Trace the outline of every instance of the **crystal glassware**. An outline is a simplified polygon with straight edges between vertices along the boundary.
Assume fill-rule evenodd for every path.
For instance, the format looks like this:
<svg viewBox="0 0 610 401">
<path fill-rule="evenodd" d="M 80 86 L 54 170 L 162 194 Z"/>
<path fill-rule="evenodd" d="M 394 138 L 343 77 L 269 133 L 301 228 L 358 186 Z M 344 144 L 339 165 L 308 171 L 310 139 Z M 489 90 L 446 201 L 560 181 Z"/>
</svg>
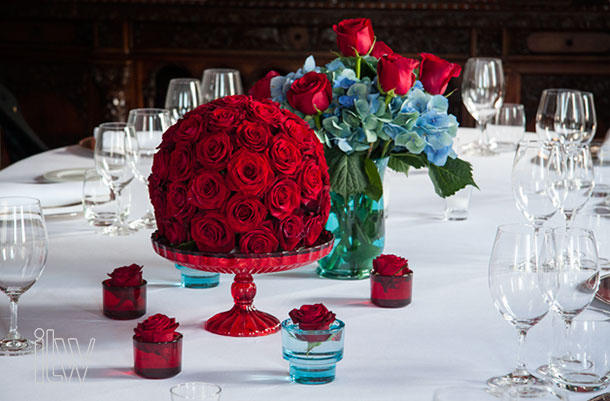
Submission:
<svg viewBox="0 0 610 401">
<path fill-rule="evenodd" d="M 291 319 L 282 321 L 282 348 L 283 358 L 289 361 L 290 377 L 293 382 L 304 384 L 323 384 L 332 382 L 335 378 L 336 363 L 343 359 L 344 341 L 344 330 L 345 324 L 340 320 L 335 320 L 328 329 L 320 330 L 301 330 L 298 324 L 293 323 Z"/>
<path fill-rule="evenodd" d="M 192 78 L 178 78 L 174 79 L 171 79 L 168 88 L 165 101 L 165 109 L 169 111 L 170 115 L 171 123 L 174 124 L 188 112 L 194 109 L 203 103 L 202 98 L 201 84 L 199 80 Z"/>
<path fill-rule="evenodd" d="M 200 270 L 190 268 L 175 264 L 175 267 L 180 271 L 181 275 L 181 283 L 182 287 L 187 288 L 210 288 L 218 286 L 219 282 L 219 273 L 208 272 Z"/>
<path fill-rule="evenodd" d="M 370 276 L 371 290 L 371 299 L 372 303 L 378 306 L 392 308 L 403 307 L 409 305 L 412 300 L 412 288 L 413 272 L 409 272 L 408 274 L 392 276 L 384 276 L 373 271 Z"/>
<path fill-rule="evenodd" d="M 117 320 L 126 320 L 138 318 L 146 314 L 146 280 L 143 280 L 142 284 L 135 286 L 111 286 L 111 279 L 107 279 L 102 282 L 103 290 L 103 312 L 106 317 Z"/>
<path fill-rule="evenodd" d="M 175 333 L 173 341 L 163 342 L 145 342 L 135 334 L 133 337 L 134 359 L 134 370 L 136 374 L 146 378 L 159 379 L 172 377 L 180 373 L 182 366 L 182 342 L 183 336 L 179 333 Z"/>
<path fill-rule="evenodd" d="M 47 257 L 48 243 L 45 219 L 38 199 L 21 197 L 1 197 L 0 202 L 0 289 L 8 296 L 10 303 L 10 326 L 8 334 L 0 340 L 0 355 L 7 356 L 14 356 L 34 353 L 35 345 L 32 341 L 25 338 L 18 332 L 18 302 L 21 295 L 34 285 L 42 273 Z"/>
<path fill-rule="evenodd" d="M 523 347 L 528 330 L 545 317 L 549 310 L 549 306 L 539 284 L 537 243 L 535 231 L 533 227 L 523 224 L 511 224 L 498 227 L 489 263 L 489 285 L 491 296 L 497 309 L 503 317 L 517 329 L 520 347 L 517 358 L 518 362 L 514 371 L 503 376 L 489 378 L 487 384 L 496 387 L 509 387 L 541 382 L 538 378 L 529 373 L 521 357 Z"/>
<path fill-rule="evenodd" d="M 173 386 L 170 390 L 172 401 L 181 401 L 185 400 L 196 401 L 220 401 L 221 387 L 215 384 L 202 382 L 188 382 Z"/>
<path fill-rule="evenodd" d="M 267 335 L 277 332 L 280 328 L 280 321 L 275 317 L 267 313 L 257 310 L 253 305 L 253 299 L 256 294 L 256 286 L 253 281 L 252 274 L 268 273 L 282 271 L 304 266 L 317 260 L 329 253 L 335 239 L 328 231 L 324 231 L 314 246 L 293 251 L 288 251 L 263 254 L 238 254 L 234 253 L 222 254 L 185 250 L 170 246 L 165 239 L 160 239 L 156 231 L 152 236 L 152 242 L 155 252 L 174 263 L 192 269 L 236 275 L 231 288 L 231 292 L 235 303 L 231 310 L 217 314 L 206 321 L 205 326 L 207 330 L 216 334 L 238 337 L 250 337 Z"/>
<path fill-rule="evenodd" d="M 549 383 L 541 383 L 537 384 L 528 384 L 521 386 L 507 389 L 503 396 L 503 401 L 514 401 L 535 399 L 538 401 L 569 401 L 569 397 L 564 393 L 553 386 Z"/>
<path fill-rule="evenodd" d="M 453 195 L 444 198 L 444 216 L 446 220 L 453 221 L 462 221 L 468 218 L 470 204 L 472 193 L 472 186 L 468 186 L 458 191 Z"/>
<path fill-rule="evenodd" d="M 584 142 L 585 138 L 584 130 L 585 128 L 585 118 L 583 98 L 581 91 L 569 89 L 546 89 L 542 92 L 536 116 L 536 131 L 540 139 L 559 142 L 563 144 L 580 144 Z"/>
<path fill-rule="evenodd" d="M 203 104 L 219 98 L 230 96 L 243 94 L 243 89 L 239 70 L 234 69 L 224 68 L 213 68 L 209 69 L 205 69 L 202 78 L 202 86 Z"/>
<path fill-rule="evenodd" d="M 434 392 L 433 401 L 507 401 L 506 395 L 504 390 L 487 386 L 463 385 L 465 386 L 452 386 L 439 388 Z"/>
<path fill-rule="evenodd" d="M 139 181 L 148 186 L 148 178 L 151 174 L 154 154 L 161 143 L 163 133 L 171 126 L 169 111 L 164 109 L 144 108 L 142 109 L 134 109 L 129 112 L 128 123 L 134 126 L 135 134 L 135 139 L 138 145 L 137 150 L 130 158 L 132 162 L 131 166 L 135 176 Z M 130 225 L 137 228 L 156 228 L 155 218 L 153 213 L 150 204 L 144 216 L 134 221 Z"/>
<path fill-rule="evenodd" d="M 594 137 L 596 132 L 597 126 L 597 120 L 595 108 L 594 95 L 590 92 L 581 92 L 583 103 L 584 120 L 583 137 L 583 144 L 590 144 Z"/>
<path fill-rule="evenodd" d="M 124 188 L 133 180 L 134 176 L 131 157 L 137 152 L 137 143 L 135 140 L 135 133 L 133 125 L 125 123 L 104 123 L 99 126 L 94 153 L 96 169 L 106 184 L 111 190 L 115 199 L 120 199 Z M 121 202 L 116 202 L 117 208 L 116 214 L 117 218 L 116 222 L 104 230 L 104 233 L 108 235 L 128 235 L 137 231 L 125 224 L 124 217 L 121 207 Z"/>
<path fill-rule="evenodd" d="M 467 61 L 462 74 L 462 100 L 467 110 L 477 122 L 477 126 L 481 131 L 481 136 L 477 142 L 473 143 L 471 148 L 466 150 L 472 153 L 482 155 L 494 155 L 495 153 L 491 148 L 486 128 L 488 123 L 494 118 L 503 103 L 504 97 L 504 77 L 502 63 L 501 59 L 493 58 L 470 58 Z"/>
<path fill-rule="evenodd" d="M 525 140 L 518 143 L 513 163 L 511 183 L 514 201 L 518 209 L 533 225 L 537 233 L 547 220 L 551 218 L 558 210 L 558 205 L 554 203 L 550 195 L 548 186 L 551 179 L 548 174 L 560 174 L 548 168 L 555 145 L 538 140 Z"/>
<path fill-rule="evenodd" d="M 500 152 L 514 151 L 519 143 L 523 138 L 525 134 L 526 124 L 526 120 L 524 106 L 520 104 L 504 103 L 489 126 L 489 134 L 491 145 L 495 151 Z"/>
<path fill-rule="evenodd" d="M 582 210 L 576 215 L 574 223 L 575 226 L 589 229 L 593 232 L 597 244 L 598 254 L 598 259 L 601 271 L 610 272 L 610 206 L 600 205 L 592 207 L 586 208 Z"/>
<path fill-rule="evenodd" d="M 104 227 L 109 226 L 115 223 L 117 219 L 116 211 L 118 207 L 121 210 L 122 218 L 126 219 L 129 215 L 131 196 L 128 186 L 123 190 L 119 199 L 104 182 L 96 169 L 89 169 L 84 172 L 83 189 L 83 205 L 84 217 L 90 225 Z M 119 207 L 114 203 L 120 203 Z"/>
</svg>

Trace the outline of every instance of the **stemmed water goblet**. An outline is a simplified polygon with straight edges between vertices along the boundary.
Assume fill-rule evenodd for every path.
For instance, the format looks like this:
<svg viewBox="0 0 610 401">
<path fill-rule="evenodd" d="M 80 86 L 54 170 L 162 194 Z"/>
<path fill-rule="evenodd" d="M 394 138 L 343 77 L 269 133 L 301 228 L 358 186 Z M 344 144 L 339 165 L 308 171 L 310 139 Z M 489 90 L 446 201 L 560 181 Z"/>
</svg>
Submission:
<svg viewBox="0 0 610 401">
<path fill-rule="evenodd" d="M 118 201 L 116 202 L 117 208 L 116 218 L 115 222 L 104 230 L 104 234 L 111 235 L 128 235 L 138 231 L 125 224 L 120 200 L 122 191 L 134 178 L 134 174 L 132 166 L 134 162 L 131 158 L 137 154 L 137 144 L 134 126 L 126 123 L 105 123 L 100 125 L 97 133 L 94 154 L 96 169 L 102 178 L 104 182 L 111 190 L 113 195 Z"/>
<path fill-rule="evenodd" d="M 536 232 L 532 226 L 523 224 L 511 224 L 498 227 L 489 263 L 489 286 L 491 296 L 496 307 L 503 317 L 517 329 L 519 341 L 518 363 L 515 370 L 503 376 L 489 378 L 487 384 L 496 387 L 515 387 L 543 382 L 531 374 L 522 359 L 522 350 L 528 330 L 545 317 L 549 310 L 549 305 L 546 300 L 539 283 L 539 269 L 536 239 Z"/>
<path fill-rule="evenodd" d="M 203 103 L 202 97 L 201 84 L 198 79 L 190 78 L 178 78 L 174 79 L 171 79 L 168 88 L 165 101 L 165 109 L 169 111 L 170 115 L 171 123 L 174 124 L 188 112 L 194 109 Z"/>
<path fill-rule="evenodd" d="M 228 96 L 243 94 L 243 89 L 239 70 L 226 68 L 211 68 L 204 70 L 202 78 L 202 85 L 203 103 L 206 103 L 216 99 Z"/>
<path fill-rule="evenodd" d="M 580 91 L 568 89 L 546 89 L 542 92 L 536 116 L 536 131 L 540 140 L 559 142 L 566 145 L 576 145 L 584 142 L 585 114 L 583 96 Z"/>
<path fill-rule="evenodd" d="M 594 97 L 591 92 L 581 92 L 582 96 L 584 117 L 583 140 L 583 144 L 590 144 L 594 137 L 596 132 L 597 126 L 597 121 L 595 108 Z"/>
<path fill-rule="evenodd" d="M 477 126 L 481 131 L 481 135 L 478 141 L 472 143 L 470 148 L 466 148 L 465 150 L 475 154 L 484 155 L 494 155 L 495 153 L 491 148 L 486 128 L 488 123 L 494 118 L 503 103 L 504 97 L 504 78 L 502 64 L 502 60 L 495 58 L 471 58 L 467 60 L 462 76 L 462 99 L 465 106 L 468 111 L 477 122 Z"/>
<path fill-rule="evenodd" d="M 0 288 L 10 299 L 10 328 L 8 333 L 0 342 L 0 355 L 7 356 L 23 355 L 33 353 L 35 349 L 35 343 L 23 337 L 18 331 L 18 300 L 23 293 L 33 286 L 42 273 L 46 261 L 48 245 L 46 226 L 39 200 L 34 198 L 12 197 L 0 198 Z"/>
<path fill-rule="evenodd" d="M 148 178 L 151 173 L 154 155 L 158 147 L 162 140 L 163 133 L 168 129 L 171 124 L 169 111 L 163 109 L 145 108 L 143 109 L 134 109 L 129 112 L 128 123 L 134 126 L 135 133 L 135 137 L 137 144 L 136 152 L 130 156 L 131 166 L 136 179 L 148 186 Z M 149 206 L 144 216 L 131 223 L 130 226 L 137 228 L 156 228 L 155 219 L 149 203 Z"/>
</svg>

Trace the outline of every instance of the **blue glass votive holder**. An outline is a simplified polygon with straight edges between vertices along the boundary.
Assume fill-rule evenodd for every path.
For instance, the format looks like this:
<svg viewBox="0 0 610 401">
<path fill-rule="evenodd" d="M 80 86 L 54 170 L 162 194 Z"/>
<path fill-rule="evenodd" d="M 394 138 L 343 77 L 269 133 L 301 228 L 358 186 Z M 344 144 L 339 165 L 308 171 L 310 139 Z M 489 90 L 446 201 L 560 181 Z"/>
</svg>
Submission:
<svg viewBox="0 0 610 401">
<path fill-rule="evenodd" d="M 181 273 L 181 283 L 182 287 L 189 288 L 210 288 L 218 286 L 220 274 L 218 273 L 208 272 L 189 268 L 182 266 L 176 263 L 175 266 Z"/>
<path fill-rule="evenodd" d="M 335 379 L 335 364 L 343 358 L 344 340 L 344 323 L 336 319 L 327 330 L 300 330 L 298 324 L 293 323 L 290 318 L 281 323 L 283 358 L 289 361 L 290 369 L 290 377 L 293 382 L 304 384 L 323 384 L 331 382 Z"/>
</svg>

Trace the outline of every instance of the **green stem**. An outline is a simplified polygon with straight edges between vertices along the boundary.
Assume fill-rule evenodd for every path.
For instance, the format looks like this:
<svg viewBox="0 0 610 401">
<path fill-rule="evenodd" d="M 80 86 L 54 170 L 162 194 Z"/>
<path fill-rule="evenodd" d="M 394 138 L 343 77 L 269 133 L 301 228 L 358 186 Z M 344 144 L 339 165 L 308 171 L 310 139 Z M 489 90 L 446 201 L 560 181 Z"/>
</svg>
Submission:
<svg viewBox="0 0 610 401">
<path fill-rule="evenodd" d="M 321 123 L 320 118 L 321 112 L 316 113 L 318 114 L 313 115 L 314 120 L 317 131 L 321 129 Z"/>
<path fill-rule="evenodd" d="M 386 153 L 390 145 L 390 141 L 386 141 L 383 147 L 380 158 L 382 158 L 386 157 Z"/>
<path fill-rule="evenodd" d="M 385 106 L 387 107 L 394 97 L 395 95 L 388 93 L 387 92 L 385 99 Z"/>
<path fill-rule="evenodd" d="M 360 80 L 361 72 L 361 65 L 362 57 L 358 56 L 357 55 L 356 66 L 356 76 L 358 80 Z"/>
</svg>

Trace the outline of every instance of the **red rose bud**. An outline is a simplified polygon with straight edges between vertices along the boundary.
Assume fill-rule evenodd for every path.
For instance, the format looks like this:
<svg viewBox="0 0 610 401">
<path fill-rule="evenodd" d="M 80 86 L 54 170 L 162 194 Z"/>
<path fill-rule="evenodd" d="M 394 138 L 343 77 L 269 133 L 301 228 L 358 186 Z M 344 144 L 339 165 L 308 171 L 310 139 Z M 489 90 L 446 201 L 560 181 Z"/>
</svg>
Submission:
<svg viewBox="0 0 610 401">
<path fill-rule="evenodd" d="M 264 77 L 257 81 L 249 91 L 249 95 L 255 100 L 266 99 L 271 97 L 270 90 L 270 82 L 273 77 L 281 75 L 277 72 L 272 70 L 267 73 Z"/>
<path fill-rule="evenodd" d="M 192 179 L 187 197 L 188 202 L 192 205 L 205 210 L 219 209 L 223 206 L 231 194 L 226 185 L 224 177 L 219 172 L 208 170 L 202 170 L 199 174 Z"/>
<path fill-rule="evenodd" d="M 292 214 L 295 209 L 299 207 L 300 201 L 300 191 L 296 183 L 292 180 L 288 178 L 279 178 L 273 185 L 268 192 L 265 199 L 266 201 L 266 205 L 271 215 L 278 219 L 282 219 Z"/>
<path fill-rule="evenodd" d="M 327 109 L 332 101 L 332 87 L 326 75 L 312 71 L 306 74 L 299 79 L 294 81 L 291 86 L 286 95 L 289 104 L 295 109 L 307 115 L 314 115 Z"/>
<path fill-rule="evenodd" d="M 394 255 L 388 254 L 384 254 L 379 256 L 373 260 L 373 272 L 383 276 L 399 276 L 406 275 L 412 273 L 408 266 L 408 260 L 404 258 Z"/>
<path fill-rule="evenodd" d="M 269 156 L 272 168 L 278 172 L 288 175 L 294 174 L 302 162 L 302 155 L 297 145 L 293 140 L 286 136 L 281 135 L 274 137 L 272 145 L 269 151 Z"/>
<path fill-rule="evenodd" d="M 246 232 L 252 230 L 261 225 L 267 216 L 268 212 L 266 208 L 262 203 L 258 197 L 237 193 L 230 198 L 227 204 L 226 213 L 227 222 L 233 231 L 240 233 Z"/>
<path fill-rule="evenodd" d="M 379 83 L 384 92 L 388 92 L 394 89 L 394 93 L 401 96 L 406 94 L 411 88 L 415 82 L 415 76 L 414 71 L 420 63 L 416 60 L 406 58 L 396 54 L 382 56 L 378 64 L 378 75 Z"/>
<path fill-rule="evenodd" d="M 231 159 L 227 167 L 227 180 L 230 189 L 252 195 L 260 195 L 269 185 L 272 179 L 272 172 L 266 157 L 244 148 L 242 148 L 233 154 Z"/>
<path fill-rule="evenodd" d="M 333 29 L 337 36 L 337 44 L 342 54 L 347 57 L 351 57 L 356 56 L 356 52 L 362 56 L 368 54 L 374 40 L 374 35 L 371 20 L 367 18 L 360 18 L 358 19 L 346 19 L 333 26 Z"/>
<path fill-rule="evenodd" d="M 142 268 L 144 267 L 136 264 L 132 264 L 130 265 L 121 267 L 114 269 L 112 273 L 108 274 L 110 278 L 110 286 L 117 287 L 130 287 L 139 286 L 143 283 L 142 274 Z"/>
<path fill-rule="evenodd" d="M 420 67 L 419 79 L 428 93 L 435 95 L 444 93 L 451 78 L 460 76 L 461 70 L 461 66 L 457 64 L 451 63 L 432 54 L 426 53 L 419 53 L 422 59 Z"/>
<path fill-rule="evenodd" d="M 235 246 L 235 234 L 226 224 L 226 216 L 220 214 L 215 212 L 208 212 L 208 213 L 196 215 L 191 221 L 191 236 L 200 251 L 206 252 L 225 253 L 231 252 Z"/>
<path fill-rule="evenodd" d="M 299 244 L 303 236 L 304 228 L 303 218 L 296 215 L 290 215 L 281 221 L 278 227 L 278 236 L 282 249 L 286 251 L 294 250 Z"/>
<path fill-rule="evenodd" d="M 204 136 L 196 146 L 196 150 L 195 152 L 197 161 L 203 166 L 218 171 L 222 170 L 226 167 L 232 152 L 233 147 L 231 142 L 231 138 L 224 131 L 219 133 L 211 134 Z"/>
<path fill-rule="evenodd" d="M 274 252 L 277 250 L 279 244 L 278 240 L 271 229 L 264 225 L 256 229 L 250 231 L 242 236 L 240 240 L 240 249 L 242 253 L 251 254 L 258 254 Z"/>
<path fill-rule="evenodd" d="M 173 341 L 176 334 L 176 330 L 180 324 L 175 321 L 175 318 L 170 318 L 163 314 L 156 314 L 149 317 L 142 322 L 138 324 L 134 331 L 137 337 L 143 342 L 166 342 Z"/>
<path fill-rule="evenodd" d="M 390 55 L 395 53 L 393 51 L 385 42 L 381 41 L 376 41 L 374 45 L 373 49 L 371 52 L 371 56 L 379 59 L 380 58 L 385 55 Z"/>
<path fill-rule="evenodd" d="M 245 120 L 237 129 L 236 136 L 238 144 L 242 146 L 250 149 L 256 152 L 264 152 L 267 148 L 271 137 L 271 133 L 268 126 L 262 123 L 252 122 Z"/>
<path fill-rule="evenodd" d="M 336 319 L 335 314 L 328 310 L 323 304 L 319 303 L 320 304 L 307 305 L 303 305 L 298 309 L 294 309 L 289 312 L 289 315 L 293 323 L 298 324 L 301 330 L 327 330 Z"/>
</svg>

